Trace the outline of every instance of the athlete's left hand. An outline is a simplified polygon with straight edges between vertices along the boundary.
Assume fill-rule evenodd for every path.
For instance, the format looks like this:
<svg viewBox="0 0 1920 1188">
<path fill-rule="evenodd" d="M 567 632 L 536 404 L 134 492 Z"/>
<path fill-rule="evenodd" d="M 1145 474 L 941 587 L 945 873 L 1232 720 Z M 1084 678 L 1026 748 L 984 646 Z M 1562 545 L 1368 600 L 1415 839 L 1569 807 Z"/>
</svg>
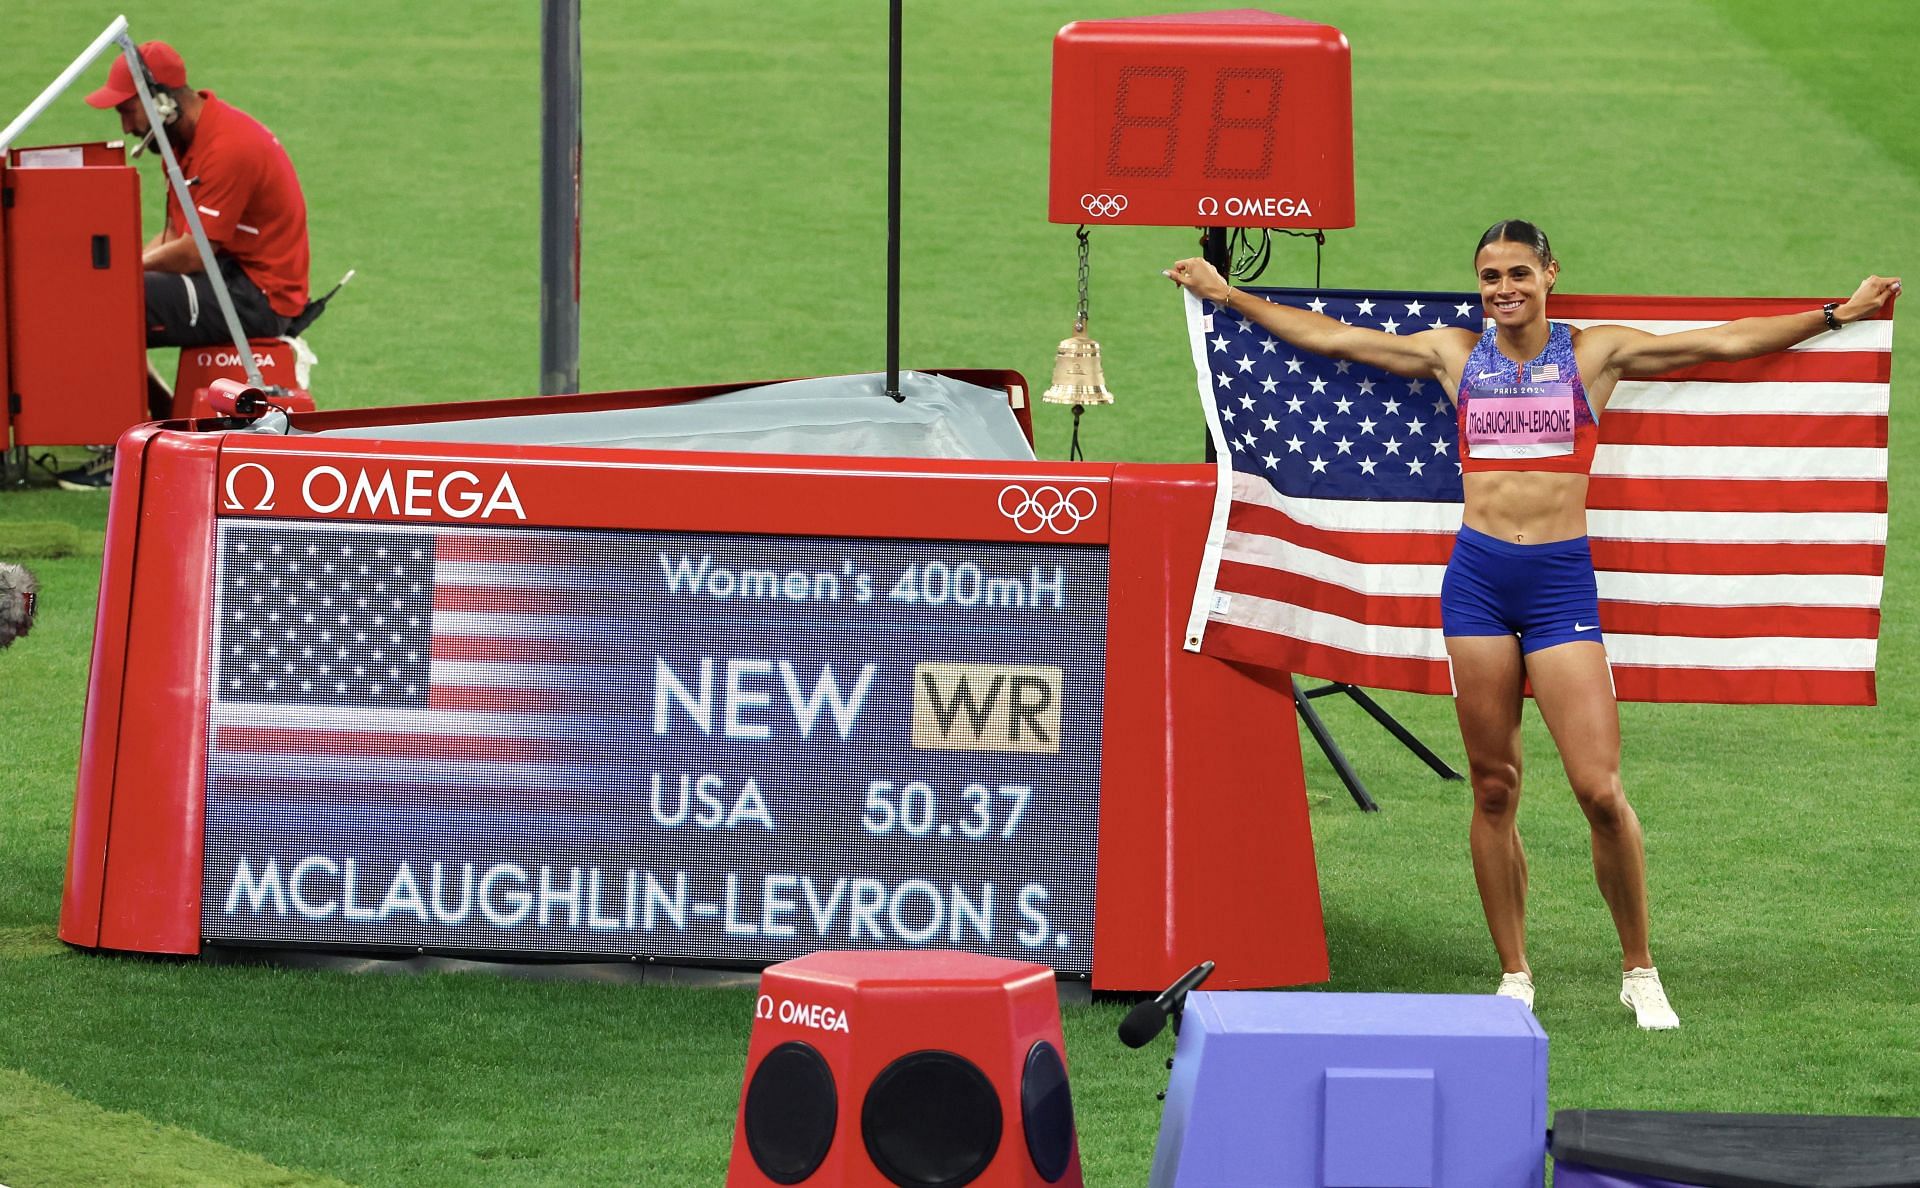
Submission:
<svg viewBox="0 0 1920 1188">
<path fill-rule="evenodd" d="M 1899 293 L 1901 285 L 1899 277 L 1883 277 L 1872 275 L 1864 280 L 1854 294 L 1835 311 L 1835 319 L 1842 323 L 1849 323 L 1873 316 L 1893 296 Z"/>
</svg>

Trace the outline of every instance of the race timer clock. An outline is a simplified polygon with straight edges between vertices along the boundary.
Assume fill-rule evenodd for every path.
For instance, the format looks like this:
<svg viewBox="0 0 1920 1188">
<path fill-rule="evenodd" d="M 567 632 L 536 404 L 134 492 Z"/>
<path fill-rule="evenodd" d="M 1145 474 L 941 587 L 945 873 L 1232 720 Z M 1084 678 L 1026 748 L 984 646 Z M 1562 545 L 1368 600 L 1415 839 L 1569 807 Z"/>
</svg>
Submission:
<svg viewBox="0 0 1920 1188">
<path fill-rule="evenodd" d="M 1333 27 L 1252 9 L 1227 12 L 1076 22 L 1061 29 L 1054 42 L 1049 220 L 1069 224 L 1283 227 L 1305 229 L 1349 227 L 1354 224 L 1350 50 L 1344 35 Z"/>
</svg>

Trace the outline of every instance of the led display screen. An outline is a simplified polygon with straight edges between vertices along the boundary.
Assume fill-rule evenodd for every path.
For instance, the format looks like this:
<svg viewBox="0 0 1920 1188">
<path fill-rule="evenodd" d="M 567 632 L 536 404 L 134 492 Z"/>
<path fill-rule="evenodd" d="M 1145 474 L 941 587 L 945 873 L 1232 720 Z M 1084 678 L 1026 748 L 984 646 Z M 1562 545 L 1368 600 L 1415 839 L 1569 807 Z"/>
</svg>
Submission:
<svg viewBox="0 0 1920 1188">
<path fill-rule="evenodd" d="M 207 765 L 202 931 L 212 941 L 770 963 L 817 949 L 948 947 L 1090 971 L 1106 651 L 1107 552 L 1104 547 L 227 519 L 218 524 Z"/>
</svg>

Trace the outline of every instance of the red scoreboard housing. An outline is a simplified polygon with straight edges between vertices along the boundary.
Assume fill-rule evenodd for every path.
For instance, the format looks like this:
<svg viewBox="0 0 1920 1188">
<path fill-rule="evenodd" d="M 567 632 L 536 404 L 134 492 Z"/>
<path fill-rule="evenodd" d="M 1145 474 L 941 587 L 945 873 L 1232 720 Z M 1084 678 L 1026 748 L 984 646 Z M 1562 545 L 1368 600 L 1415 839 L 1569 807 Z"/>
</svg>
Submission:
<svg viewBox="0 0 1920 1188">
<path fill-rule="evenodd" d="M 1157 990 L 1200 959 L 1217 960 L 1216 985 L 1248 988 L 1325 980 L 1327 956 L 1288 675 L 1183 652 L 1179 644 L 1215 490 L 1212 466 L 814 457 L 397 438 L 403 426 L 628 409 L 715 396 L 740 385 L 297 414 L 291 436 L 179 420 L 137 427 L 119 442 L 59 936 L 80 947 L 195 955 L 208 945 L 757 966 L 817 949 L 925 947 L 1021 952 L 1100 989 Z M 296 664 L 295 620 L 332 621 L 350 565 L 377 550 L 423 552 L 431 656 L 379 693 L 402 698 L 402 680 L 435 687 L 411 703 L 305 705 L 265 683 Z M 987 700 L 926 711 L 923 686 L 957 675 L 1063 692 L 1060 709 L 1029 703 L 1029 721 L 1066 740 L 1050 755 L 1026 740 L 922 739 L 923 730 L 993 731 Z M 752 602 L 668 593 L 735 550 L 788 557 Z M 687 784 L 640 769 L 677 763 L 722 774 L 736 820 L 691 822 Z M 536 703 L 582 698 L 630 708 L 619 729 L 568 733 Z M 874 574 L 868 607 L 817 599 L 843 559 Z M 992 574 L 1008 555 L 1043 566 L 1030 598 Z M 593 600 L 563 634 L 538 628 L 591 583 Z M 1034 794 L 968 773 L 1022 765 Z M 812 735 L 763 727 L 789 700 Z M 969 381 L 1024 392 L 1014 373 L 970 372 Z M 661 580 L 668 539 L 692 559 Z M 538 589 L 516 579 L 544 569 L 572 576 Z M 849 652 L 877 674 L 855 686 Z M 551 855 L 527 857 L 536 833 L 551 838 Z M 1079 792 L 1053 797 L 1077 763 Z"/>
<path fill-rule="evenodd" d="M 1049 220 L 1058 223 L 1100 225 L 1227 226 L 1318 229 L 1354 226 L 1350 50 L 1344 35 L 1334 27 L 1250 9 L 1223 12 L 1075 22 L 1062 29 L 1055 39 L 1051 137 Z"/>
</svg>

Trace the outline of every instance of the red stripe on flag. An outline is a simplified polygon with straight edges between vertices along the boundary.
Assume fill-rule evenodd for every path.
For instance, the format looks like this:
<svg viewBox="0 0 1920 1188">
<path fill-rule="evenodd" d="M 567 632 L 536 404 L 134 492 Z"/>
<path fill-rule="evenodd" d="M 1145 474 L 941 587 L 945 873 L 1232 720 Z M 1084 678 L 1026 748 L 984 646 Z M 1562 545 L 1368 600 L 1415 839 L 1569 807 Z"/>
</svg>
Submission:
<svg viewBox="0 0 1920 1188">
<path fill-rule="evenodd" d="M 1734 362 L 1711 362 L 1652 375 L 1629 377 L 1639 379 L 1675 381 L 1763 382 L 1889 383 L 1891 374 L 1891 351 L 1870 350 L 1866 351 L 1787 351 Z"/>
<path fill-rule="evenodd" d="M 434 710 L 542 714 L 562 714 L 579 710 L 579 699 L 572 691 L 511 686 L 437 685 L 429 692 L 429 707 Z"/>
<path fill-rule="evenodd" d="M 1728 297 L 1650 296 L 1607 294 L 1554 294 L 1548 299 L 1548 318 L 1590 320 L 1594 319 L 1703 321 L 1717 323 L 1742 318 L 1816 312 L 1828 301 L 1845 302 L 1847 295 L 1832 297 Z M 1893 302 L 1889 302 L 1869 320 L 1891 320 Z"/>
<path fill-rule="evenodd" d="M 1603 419 L 1601 441 L 1608 444 L 1729 447 L 1754 447 L 1885 448 L 1888 442 L 1886 417 L 1872 414 L 1755 414 L 1747 413 L 1707 414 L 1619 410 L 1608 413 Z"/>
<path fill-rule="evenodd" d="M 441 611 L 494 613 L 511 613 L 517 615 L 572 615 L 580 612 L 583 601 L 581 593 L 534 587 L 438 584 L 434 591 L 434 610 Z"/>
<path fill-rule="evenodd" d="M 1881 614 L 1877 608 L 1784 606 L 1720 607 L 1691 605 L 1635 603 L 1601 599 L 1599 606 L 1603 633 L 1708 638 L 1788 637 L 1813 638 L 1877 638 Z"/>
<path fill-rule="evenodd" d="M 1817 575 L 1882 575 L 1884 567 L 1885 546 L 1874 544 L 1674 542 L 1595 538 L 1590 541 L 1595 568 L 1619 572 L 1732 575 L 1750 574 Z"/>
<path fill-rule="evenodd" d="M 1887 490 L 1884 480 L 1712 479 L 1688 479 L 1597 476 L 1590 480 L 1587 503 L 1590 510 L 1801 512 L 1886 512 Z"/>
<path fill-rule="evenodd" d="M 1617 696 L 1620 700 L 1745 704 L 1872 705 L 1877 702 L 1874 673 L 1856 670 L 1728 669 L 1673 668 L 1614 665 L 1613 672 Z"/>
<path fill-rule="evenodd" d="M 486 736 L 324 729 L 222 726 L 215 731 L 214 750 L 231 753 L 312 754 L 462 761 L 545 763 L 579 761 L 604 755 L 604 749 L 593 745 L 564 747 L 545 740 Z"/>
</svg>

